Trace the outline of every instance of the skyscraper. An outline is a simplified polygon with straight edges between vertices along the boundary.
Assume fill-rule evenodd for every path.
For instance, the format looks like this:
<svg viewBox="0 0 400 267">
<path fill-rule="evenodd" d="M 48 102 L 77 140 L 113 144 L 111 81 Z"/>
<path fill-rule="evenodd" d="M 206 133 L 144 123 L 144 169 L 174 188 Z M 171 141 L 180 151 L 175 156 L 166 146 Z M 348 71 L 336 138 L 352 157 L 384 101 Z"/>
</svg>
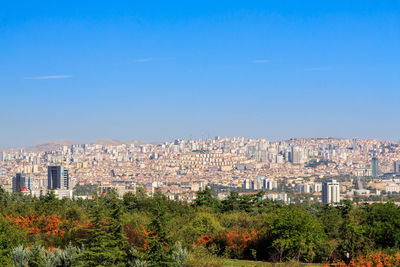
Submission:
<svg viewBox="0 0 400 267">
<path fill-rule="evenodd" d="M 23 190 L 25 187 L 27 190 L 31 190 L 33 183 L 33 179 L 29 177 L 25 177 L 23 174 L 19 173 L 18 172 L 14 178 L 13 176 L 12 183 L 12 191 L 15 192 L 19 192 Z"/>
<path fill-rule="evenodd" d="M 242 187 L 244 189 L 251 189 L 252 187 L 252 181 L 251 183 L 250 179 L 244 179 Z"/>
<path fill-rule="evenodd" d="M 68 169 L 67 169 L 62 166 L 49 166 L 48 169 L 48 189 L 68 189 L 69 187 L 69 180 Z"/>
<path fill-rule="evenodd" d="M 394 173 L 400 173 L 400 160 L 396 160 L 398 161 L 394 161 L 393 166 L 394 164 Z"/>
<path fill-rule="evenodd" d="M 263 182 L 263 186 L 261 186 L 265 189 L 270 190 L 274 190 L 272 189 L 277 188 L 277 182 L 275 180 L 265 179 L 264 177 Z"/>
<path fill-rule="evenodd" d="M 302 160 L 302 152 L 300 148 L 296 147 L 292 147 L 291 155 L 292 159 L 291 157 L 291 162 L 295 164 L 300 164 Z"/>
<path fill-rule="evenodd" d="M 335 203 L 340 202 L 340 188 L 339 184 L 336 180 L 332 180 L 328 179 L 330 180 L 325 180 L 322 185 L 322 201 L 324 204 Z"/>
<path fill-rule="evenodd" d="M 378 177 L 379 172 L 378 159 L 374 157 L 373 159 L 372 157 L 372 177 Z"/>
</svg>

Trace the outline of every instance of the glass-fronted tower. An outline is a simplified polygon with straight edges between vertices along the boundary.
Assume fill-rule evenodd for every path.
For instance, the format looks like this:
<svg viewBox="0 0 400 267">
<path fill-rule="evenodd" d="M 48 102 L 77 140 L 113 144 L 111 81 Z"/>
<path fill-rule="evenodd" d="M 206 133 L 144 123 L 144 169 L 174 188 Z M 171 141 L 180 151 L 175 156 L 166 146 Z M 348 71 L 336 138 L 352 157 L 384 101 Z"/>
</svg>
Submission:
<svg viewBox="0 0 400 267">
<path fill-rule="evenodd" d="M 69 180 L 68 169 L 67 169 L 62 166 L 48 166 L 48 189 L 69 189 Z"/>
<path fill-rule="evenodd" d="M 12 191 L 15 192 L 19 192 L 24 190 L 25 189 L 30 191 L 33 185 L 33 179 L 29 177 L 27 177 L 23 174 L 21 173 L 17 173 L 15 177 L 13 177 L 12 182 Z"/>
<path fill-rule="evenodd" d="M 375 157 L 373 158 L 372 159 L 372 177 L 378 177 L 379 173 L 378 159 Z"/>
</svg>

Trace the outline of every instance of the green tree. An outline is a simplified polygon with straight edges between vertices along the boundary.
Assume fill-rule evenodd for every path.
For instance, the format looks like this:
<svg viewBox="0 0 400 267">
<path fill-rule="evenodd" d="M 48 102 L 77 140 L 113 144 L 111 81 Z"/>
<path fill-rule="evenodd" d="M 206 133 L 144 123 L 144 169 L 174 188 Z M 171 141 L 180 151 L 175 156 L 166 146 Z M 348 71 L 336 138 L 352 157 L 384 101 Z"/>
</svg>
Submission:
<svg viewBox="0 0 400 267">
<path fill-rule="evenodd" d="M 218 199 L 214 197 L 213 197 L 211 188 L 209 186 L 205 186 L 207 187 L 203 190 L 199 190 L 197 193 L 196 199 L 194 200 L 193 205 L 196 207 L 201 207 L 203 206 L 212 208 L 216 210 L 219 210 L 220 203 Z"/>
<path fill-rule="evenodd" d="M 265 193 L 264 191 L 261 191 L 255 194 L 245 195 L 240 196 L 239 199 L 239 203 L 240 209 L 245 211 L 248 212 L 253 212 L 257 213 L 257 209 L 259 204 L 260 204 L 260 201 Z"/>
<path fill-rule="evenodd" d="M 375 204 L 366 206 L 364 208 L 366 216 L 365 225 L 367 229 L 369 237 L 374 241 L 376 248 L 383 248 L 381 249 L 389 248 L 400 247 L 400 208 L 393 203 L 384 203 L 386 204 L 377 203 Z"/>
<path fill-rule="evenodd" d="M 368 228 L 365 224 L 366 214 L 364 210 L 360 208 L 354 208 L 350 203 L 344 203 L 343 207 L 339 207 L 342 211 L 343 222 L 340 228 L 340 235 L 341 239 L 338 248 L 340 255 L 343 255 L 343 251 L 345 250 L 350 252 L 351 257 L 356 256 L 360 254 L 365 253 L 371 248 L 371 241 L 368 237 L 367 232 Z"/>
<path fill-rule="evenodd" d="M 125 209 L 131 212 L 137 209 L 137 203 L 138 201 L 136 195 L 130 192 L 129 192 L 125 194 L 124 194 L 123 198 L 123 202 Z"/>
<path fill-rule="evenodd" d="M 227 199 L 222 200 L 222 210 L 223 212 L 232 211 L 236 211 L 240 210 L 240 200 L 239 193 L 235 191 L 230 191 L 230 194 L 225 198 Z"/>
<path fill-rule="evenodd" d="M 150 225 L 150 230 L 151 234 L 148 238 L 148 262 L 153 266 L 171 266 L 173 262 L 172 257 L 171 259 L 170 242 L 171 242 L 167 234 L 165 227 L 166 223 L 165 212 L 161 207 L 159 202 L 158 205 L 152 210 L 153 215 L 153 219 Z"/>
<path fill-rule="evenodd" d="M 292 206 L 280 208 L 275 214 L 267 217 L 266 221 L 269 228 L 270 237 L 272 240 L 272 246 L 276 249 L 278 258 L 281 261 L 287 258 L 291 258 L 308 262 L 312 261 L 314 259 L 317 250 L 320 246 L 325 237 L 322 226 L 319 221 L 313 218 L 309 212 L 300 209 Z"/>
<path fill-rule="evenodd" d="M 29 267 L 44 267 L 45 265 L 45 249 L 41 246 L 37 244 L 34 244 L 31 249 L 31 253 L 29 259 L 29 264 L 28 262 Z"/>
<path fill-rule="evenodd" d="M 126 258 L 127 242 L 122 232 L 121 217 L 121 207 L 117 198 L 113 193 L 105 199 L 96 198 L 94 205 L 91 212 L 91 225 L 87 230 L 88 237 L 84 241 L 85 248 L 80 257 L 78 258 L 83 262 L 83 266 L 122 266 Z M 111 210 L 107 211 L 107 206 Z"/>
<path fill-rule="evenodd" d="M 9 254 L 14 247 L 25 244 L 26 240 L 25 234 L 26 234 L 24 230 L 11 225 L 10 221 L 1 217 L 0 218 L 0 266 L 7 266 L 9 263 Z"/>
</svg>

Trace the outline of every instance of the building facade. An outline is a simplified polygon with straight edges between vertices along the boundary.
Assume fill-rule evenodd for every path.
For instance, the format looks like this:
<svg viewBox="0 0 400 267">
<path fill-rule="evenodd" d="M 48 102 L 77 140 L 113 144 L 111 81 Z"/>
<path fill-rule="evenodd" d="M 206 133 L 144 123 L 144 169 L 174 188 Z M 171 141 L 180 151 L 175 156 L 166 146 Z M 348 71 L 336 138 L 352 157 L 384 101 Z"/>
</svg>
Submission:
<svg viewBox="0 0 400 267">
<path fill-rule="evenodd" d="M 372 158 L 372 168 L 371 166 L 372 170 L 372 177 L 378 177 L 379 173 L 378 158 L 374 158 L 376 157 Z"/>
<path fill-rule="evenodd" d="M 394 173 L 400 173 L 400 160 L 398 160 L 396 161 L 393 162 Z"/>
<path fill-rule="evenodd" d="M 48 189 L 69 189 L 69 178 L 68 169 L 67 169 L 62 166 L 48 166 Z"/>
<path fill-rule="evenodd" d="M 335 180 L 325 180 L 322 185 L 322 202 L 325 204 L 333 203 L 337 203 L 340 202 L 340 187 L 339 183 Z"/>
<path fill-rule="evenodd" d="M 25 175 L 21 173 L 17 173 L 15 177 L 13 177 L 12 182 L 12 191 L 15 192 L 19 192 L 25 190 L 31 190 L 33 185 L 33 179 L 29 177 L 23 176 Z"/>
</svg>

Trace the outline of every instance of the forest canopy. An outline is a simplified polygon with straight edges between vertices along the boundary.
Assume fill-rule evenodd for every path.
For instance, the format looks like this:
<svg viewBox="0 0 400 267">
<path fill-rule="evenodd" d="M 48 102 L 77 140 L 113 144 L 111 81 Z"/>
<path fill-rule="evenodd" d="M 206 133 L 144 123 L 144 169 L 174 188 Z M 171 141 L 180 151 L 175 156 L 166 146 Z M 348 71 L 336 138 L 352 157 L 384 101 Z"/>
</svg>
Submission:
<svg viewBox="0 0 400 267">
<path fill-rule="evenodd" d="M 295 260 L 302 262 L 339 262 L 382 253 L 394 261 L 397 259 L 400 242 L 400 208 L 393 203 L 380 203 L 355 205 L 346 200 L 336 205 L 310 204 L 286 204 L 262 199 L 263 192 L 250 195 L 242 195 L 233 191 L 222 201 L 213 196 L 209 187 L 197 193 L 197 197 L 192 204 L 170 200 L 158 191 L 150 198 L 140 188 L 135 194 L 129 193 L 120 198 L 114 191 L 102 196 L 96 196 L 91 199 L 57 199 L 52 192 L 38 198 L 0 191 L 0 266 L 195 266 L 218 265 L 218 259 L 242 259 L 275 262 Z"/>
</svg>

